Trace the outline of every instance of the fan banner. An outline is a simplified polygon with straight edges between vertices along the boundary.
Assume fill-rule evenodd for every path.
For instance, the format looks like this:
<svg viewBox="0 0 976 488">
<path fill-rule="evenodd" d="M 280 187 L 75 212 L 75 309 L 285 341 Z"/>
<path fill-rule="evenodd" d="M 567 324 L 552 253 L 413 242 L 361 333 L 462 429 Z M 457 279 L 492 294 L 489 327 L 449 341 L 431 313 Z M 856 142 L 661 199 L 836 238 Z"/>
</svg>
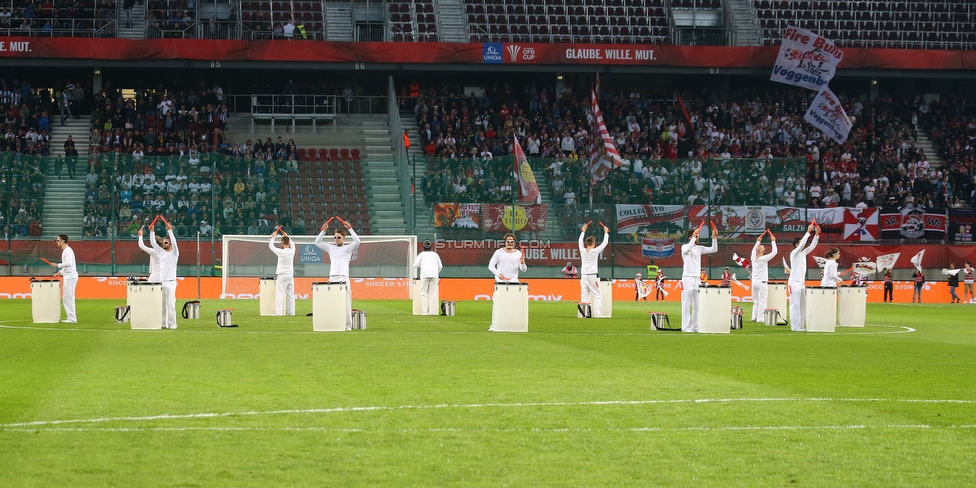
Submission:
<svg viewBox="0 0 976 488">
<path fill-rule="evenodd" d="M 880 239 L 923 239 L 945 240 L 948 232 L 948 218 L 944 209 L 904 208 L 885 207 L 881 210 L 880 221 Z"/>
<path fill-rule="evenodd" d="M 774 65 L 770 80 L 818 91 L 823 90 L 836 73 L 837 67 L 843 58 L 844 52 L 831 41 L 815 33 L 789 25 L 783 33 L 782 41 L 777 58 Z"/>
<path fill-rule="evenodd" d="M 846 113 L 838 97 L 828 88 L 824 88 L 813 101 L 803 119 L 821 130 L 825 134 L 839 144 L 843 144 L 848 138 L 853 122 Z"/>
<path fill-rule="evenodd" d="M 976 210 L 966 209 L 949 209 L 949 234 L 953 241 L 966 243 L 974 241 L 973 234 L 974 224 L 976 224 Z"/>
<path fill-rule="evenodd" d="M 777 234 L 801 233 L 805 231 L 807 223 L 807 210 L 801 208 L 766 206 L 702 206 L 698 205 L 686 207 L 689 220 L 689 227 L 696 226 L 708 220 L 716 224 L 720 237 L 725 238 L 737 238 L 747 236 L 759 236 L 767 229 Z"/>
<path fill-rule="evenodd" d="M 879 226 L 878 222 L 879 210 L 876 206 L 875 208 L 844 208 L 844 222 L 843 237 L 845 241 L 863 242 L 868 241 L 877 241 L 879 233 Z"/>
<path fill-rule="evenodd" d="M 678 205 L 647 205 L 619 204 L 615 206 L 617 222 L 617 234 L 635 234 L 652 227 L 673 225 L 680 229 L 683 224 L 686 215 L 684 206 Z"/>
<path fill-rule="evenodd" d="M 654 259 L 662 259 L 674 256 L 675 250 L 675 242 L 672 237 L 664 236 L 641 236 L 641 256 L 645 258 Z"/>
<path fill-rule="evenodd" d="M 539 204 L 481 204 L 482 229 L 486 231 L 494 232 L 515 231 L 545 231 L 548 217 L 548 206 Z"/>
<path fill-rule="evenodd" d="M 481 205 L 477 203 L 433 203 L 434 228 L 443 228 L 480 229 L 480 221 Z"/>
</svg>

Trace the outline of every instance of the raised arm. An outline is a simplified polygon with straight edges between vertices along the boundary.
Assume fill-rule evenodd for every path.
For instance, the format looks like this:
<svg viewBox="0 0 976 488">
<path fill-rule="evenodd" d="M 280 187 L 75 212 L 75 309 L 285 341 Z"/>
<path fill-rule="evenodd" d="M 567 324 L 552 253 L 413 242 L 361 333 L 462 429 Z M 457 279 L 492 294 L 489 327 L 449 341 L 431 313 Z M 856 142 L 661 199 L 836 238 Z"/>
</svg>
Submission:
<svg viewBox="0 0 976 488">
<path fill-rule="evenodd" d="M 604 230 L 604 234 L 602 242 L 599 246 L 596 247 L 596 252 L 599 253 L 603 251 L 607 246 L 609 242 L 609 228 L 601 223 Z"/>
<path fill-rule="evenodd" d="M 143 231 L 141 227 L 137 234 L 138 238 L 138 245 L 141 250 L 148 254 L 153 255 L 157 255 L 154 249 L 148 246 L 146 246 L 143 240 Z M 152 242 L 156 242 L 153 233 L 150 233 L 150 238 Z"/>
<path fill-rule="evenodd" d="M 281 257 L 282 251 L 283 250 L 279 248 L 274 245 L 275 243 L 275 239 L 276 235 L 272 234 L 269 241 L 269 248 L 276 256 Z"/>
<path fill-rule="evenodd" d="M 778 250 L 775 238 L 771 238 L 771 249 L 769 253 L 767 254 L 768 256 L 768 260 L 770 260 L 777 254 Z"/>
</svg>

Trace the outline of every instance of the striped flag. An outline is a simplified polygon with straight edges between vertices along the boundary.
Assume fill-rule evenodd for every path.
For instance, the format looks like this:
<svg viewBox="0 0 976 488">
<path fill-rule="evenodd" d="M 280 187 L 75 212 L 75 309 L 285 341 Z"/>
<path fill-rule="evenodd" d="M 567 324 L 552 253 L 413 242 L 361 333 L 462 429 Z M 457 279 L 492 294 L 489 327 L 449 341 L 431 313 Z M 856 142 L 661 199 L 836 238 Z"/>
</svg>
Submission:
<svg viewBox="0 0 976 488">
<path fill-rule="evenodd" d="M 530 202 L 537 203 L 540 199 L 540 191 L 537 182 L 523 150 L 518 140 L 517 135 L 513 135 L 513 141 L 514 169 L 517 182 L 518 202 Z"/>
<path fill-rule="evenodd" d="M 620 167 L 629 168 L 629 163 L 624 162 L 615 146 L 604 121 L 595 90 L 591 90 L 593 131 L 591 147 L 591 184 L 595 185 L 604 179 L 614 169 Z"/>
</svg>

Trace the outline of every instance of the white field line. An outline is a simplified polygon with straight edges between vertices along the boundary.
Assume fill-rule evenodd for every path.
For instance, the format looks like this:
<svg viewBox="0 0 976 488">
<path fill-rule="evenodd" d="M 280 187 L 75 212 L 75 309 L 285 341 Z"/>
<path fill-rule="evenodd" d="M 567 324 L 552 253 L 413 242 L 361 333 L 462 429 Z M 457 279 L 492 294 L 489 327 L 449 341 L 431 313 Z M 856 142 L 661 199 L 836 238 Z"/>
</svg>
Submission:
<svg viewBox="0 0 976 488">
<path fill-rule="evenodd" d="M 72 419 L 23 422 L 0 424 L 0 429 L 23 427 L 48 426 L 74 424 L 120 422 L 138 422 L 162 420 L 174 420 L 300 414 L 417 410 L 453 409 L 508 408 L 602 406 L 620 405 L 624 406 L 643 405 L 747 403 L 752 402 L 770 402 L 797 403 L 804 402 L 895 403 L 962 404 L 975 404 L 976 400 L 952 399 L 895 399 L 873 398 L 818 398 L 727 398 L 703 399 L 639 400 L 618 400 L 579 402 L 542 402 L 416 405 L 343 407 L 308 409 L 294 409 L 259 411 L 195 413 L 185 414 L 164 414 L 149 416 L 123 417 L 107 417 L 87 419 Z"/>
<path fill-rule="evenodd" d="M 325 333 L 309 331 L 256 331 L 236 330 L 232 332 L 216 330 L 189 330 L 165 331 L 118 329 L 95 329 L 25 326 L 13 326 L 0 324 L 0 329 L 47 331 L 115 332 L 125 332 L 148 333 L 158 332 L 166 333 L 223 334 L 306 334 L 320 335 Z M 747 337 L 770 336 L 784 337 L 791 336 L 798 337 L 810 335 L 821 337 L 832 335 L 848 336 L 853 335 L 880 335 L 899 334 L 917 332 L 913 327 L 878 324 L 865 324 L 872 327 L 881 327 L 899 329 L 891 331 L 870 331 L 858 332 L 859 328 L 838 327 L 839 332 L 828 334 L 813 333 L 809 334 L 761 333 L 738 333 L 725 335 L 733 337 Z M 698 334 L 689 334 L 674 332 L 653 331 L 622 333 L 555 332 L 545 332 L 529 331 L 528 335 L 592 336 L 603 337 L 615 337 L 619 336 L 632 337 L 701 336 Z M 482 331 L 369 331 L 370 334 L 443 334 L 451 335 L 480 334 L 488 333 L 487 327 Z M 716 334 L 707 334 L 713 336 Z"/>
<path fill-rule="evenodd" d="M 571 433 L 610 432 L 710 432 L 737 431 L 794 431 L 817 430 L 927 430 L 975 429 L 976 425 L 952 425 L 936 426 L 924 424 L 881 424 L 871 425 L 821 425 L 792 426 L 784 425 L 697 427 L 643 427 L 621 428 L 606 427 L 586 428 L 440 428 L 414 429 L 376 429 L 313 427 L 157 427 L 135 428 L 47 428 L 3 428 L 0 432 L 23 432 L 27 433 L 46 432 L 114 432 L 118 433 L 135 432 L 188 432 L 197 431 L 220 432 L 248 432 L 252 431 L 357 433 L 368 432 L 409 433 L 470 432 L 503 432 L 524 433 L 528 432 Z"/>
</svg>

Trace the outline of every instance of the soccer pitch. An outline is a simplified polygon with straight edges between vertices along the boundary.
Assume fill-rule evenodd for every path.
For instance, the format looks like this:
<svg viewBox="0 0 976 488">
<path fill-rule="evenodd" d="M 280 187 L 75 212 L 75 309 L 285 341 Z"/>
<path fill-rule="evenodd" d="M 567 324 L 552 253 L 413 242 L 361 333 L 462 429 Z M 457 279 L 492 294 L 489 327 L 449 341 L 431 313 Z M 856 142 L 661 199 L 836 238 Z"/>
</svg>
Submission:
<svg viewBox="0 0 976 488">
<path fill-rule="evenodd" d="M 680 323 L 678 303 L 614 302 L 614 319 L 576 320 L 574 303 L 531 302 L 529 334 L 488 333 L 490 302 L 459 302 L 455 317 L 412 316 L 409 301 L 356 301 L 353 306 L 368 311 L 368 329 L 337 333 L 311 333 L 310 300 L 298 301 L 299 317 L 259 317 L 257 300 L 203 301 L 202 320 L 179 320 L 178 330 L 133 331 L 113 320 L 114 301 L 79 300 L 77 324 L 31 324 L 30 300 L 4 300 L 0 326 L 0 486 L 624 486 L 681 485 L 726 486 L 964 486 L 976 479 L 976 398 L 974 305 L 868 304 L 867 328 L 839 328 L 835 334 L 796 333 L 751 322 L 728 336 L 649 331 L 647 310 L 666 311 L 674 325 Z M 213 314 L 223 307 L 234 307 L 235 329 L 218 329 Z"/>
</svg>

